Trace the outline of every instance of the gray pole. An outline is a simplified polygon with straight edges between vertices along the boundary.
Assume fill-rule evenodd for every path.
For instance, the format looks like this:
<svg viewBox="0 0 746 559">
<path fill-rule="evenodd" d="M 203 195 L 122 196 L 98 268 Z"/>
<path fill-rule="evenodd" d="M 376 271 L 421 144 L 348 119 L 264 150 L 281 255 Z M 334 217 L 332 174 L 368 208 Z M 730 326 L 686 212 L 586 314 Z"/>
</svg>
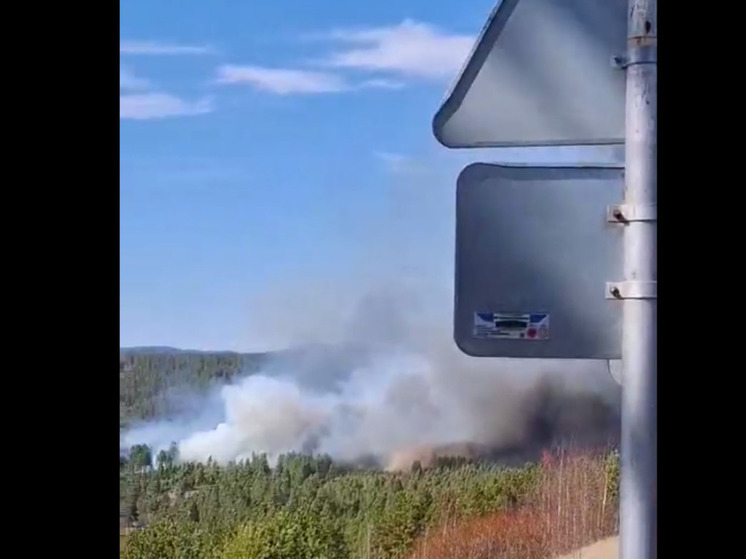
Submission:
<svg viewBox="0 0 746 559">
<path fill-rule="evenodd" d="M 627 215 L 624 237 L 624 291 L 622 359 L 623 363 L 620 531 L 620 559 L 656 559 L 657 551 L 657 303 L 657 0 L 629 0 L 626 69 L 625 199 L 622 213 Z"/>
</svg>

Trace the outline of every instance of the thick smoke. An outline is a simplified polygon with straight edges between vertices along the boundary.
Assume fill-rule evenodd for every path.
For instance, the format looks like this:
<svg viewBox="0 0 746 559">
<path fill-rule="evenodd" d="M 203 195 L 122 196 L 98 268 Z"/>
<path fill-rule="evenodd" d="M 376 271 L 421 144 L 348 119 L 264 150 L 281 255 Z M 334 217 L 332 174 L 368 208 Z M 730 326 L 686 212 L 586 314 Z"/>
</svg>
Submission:
<svg viewBox="0 0 746 559">
<path fill-rule="evenodd" d="M 354 461 L 373 456 L 386 468 L 407 468 L 415 458 L 426 464 L 439 454 L 514 460 L 530 458 L 549 445 L 569 440 L 577 445 L 606 444 L 617 438 L 619 389 L 610 376 L 605 362 L 474 359 L 459 353 L 451 337 L 452 287 L 453 173 L 434 181 L 431 174 L 392 183 L 391 214 L 381 215 L 360 230 L 361 257 L 344 277 L 334 273 L 315 279 L 310 274 L 301 281 L 260 294 L 252 309 L 253 338 L 270 345 L 300 348 L 271 357 L 262 371 L 195 399 L 184 416 L 130 430 L 122 437 L 125 444 L 145 443 L 162 450 L 175 440 L 181 460 L 226 462 L 250 457 L 254 453 L 267 453 L 271 458 L 288 451 L 328 453 L 338 459 Z M 427 188 L 412 188 L 413 184 L 427 184 Z"/>
<path fill-rule="evenodd" d="M 183 418 L 145 426 L 127 433 L 126 443 L 146 443 L 165 450 L 172 441 L 177 441 L 181 460 L 206 461 L 209 457 L 220 462 L 249 458 L 252 453 L 268 453 L 271 458 L 288 451 L 328 453 L 339 459 L 352 461 L 374 455 L 382 465 L 408 467 L 405 456 L 416 450 L 419 460 L 426 463 L 428 452 L 454 453 L 466 456 L 525 457 L 561 440 L 572 439 L 579 444 L 605 444 L 615 434 L 617 389 L 603 369 L 578 362 L 573 371 L 558 365 L 476 361 L 445 350 L 426 355 L 383 344 L 376 347 L 346 349 L 319 347 L 279 357 L 260 374 L 247 376 L 196 404 L 201 415 L 184 424 Z M 470 444 L 462 447 L 448 446 L 459 442 Z M 334 361 L 343 366 L 334 372 Z"/>
</svg>

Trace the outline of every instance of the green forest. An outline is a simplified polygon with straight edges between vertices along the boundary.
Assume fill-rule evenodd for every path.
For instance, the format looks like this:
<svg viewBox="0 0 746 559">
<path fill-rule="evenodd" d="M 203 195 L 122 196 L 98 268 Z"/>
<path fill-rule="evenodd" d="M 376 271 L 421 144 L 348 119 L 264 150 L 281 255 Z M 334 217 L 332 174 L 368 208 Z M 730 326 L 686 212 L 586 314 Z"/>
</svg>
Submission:
<svg viewBox="0 0 746 559">
<path fill-rule="evenodd" d="M 617 531 L 618 454 L 612 449 L 578 453 L 558 451 L 545 454 L 544 462 L 512 468 L 457 459 L 441 459 L 425 470 L 416 461 L 408 472 L 391 473 L 335 463 L 330 456 L 282 455 L 274 465 L 263 454 L 246 461 L 224 465 L 179 462 L 176 447 L 157 456 L 147 446 L 135 446 L 120 461 L 120 557 L 130 559 L 347 559 L 490 557 L 536 559 L 580 546 Z M 163 390 L 186 383 L 201 389 L 259 368 L 266 355 L 196 354 L 123 355 L 120 361 L 120 408 L 122 425 L 164 414 Z"/>
<path fill-rule="evenodd" d="M 211 353 L 180 351 L 149 351 L 121 350 L 120 357 L 120 429 L 139 421 L 148 420 L 179 412 L 174 407 L 174 402 L 168 397 L 171 389 L 186 388 L 197 393 L 204 392 L 217 384 L 229 382 L 238 376 L 257 372 L 270 355 L 265 353 L 247 354 L 227 352 Z"/>
<path fill-rule="evenodd" d="M 396 474 L 339 468 L 328 456 L 283 455 L 272 469 L 263 454 L 251 460 L 222 467 L 215 464 L 174 464 L 165 459 L 156 469 L 146 466 L 151 459 L 146 448 L 137 447 L 120 469 L 121 515 L 134 524 L 146 527 L 132 531 L 123 544 L 122 558 L 259 558 L 272 559 L 353 558 L 404 558 L 427 531 L 502 510 L 510 510 L 541 503 L 542 488 L 546 490 L 547 465 L 539 464 L 510 469 L 488 464 L 472 464 L 444 459 L 436 467 L 424 470 L 415 462 L 410 472 Z M 596 510 L 600 495 L 604 495 L 606 515 L 589 514 L 585 521 L 601 535 L 613 532 L 618 473 L 618 461 L 615 452 L 588 458 L 581 464 L 585 504 L 577 510 Z"/>
</svg>

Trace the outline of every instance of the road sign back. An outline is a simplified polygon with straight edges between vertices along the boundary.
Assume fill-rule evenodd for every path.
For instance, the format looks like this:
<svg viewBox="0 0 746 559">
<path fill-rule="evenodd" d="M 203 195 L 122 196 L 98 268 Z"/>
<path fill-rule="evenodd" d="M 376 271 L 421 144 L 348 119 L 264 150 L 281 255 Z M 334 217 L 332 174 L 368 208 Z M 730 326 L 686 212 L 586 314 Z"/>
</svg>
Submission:
<svg viewBox="0 0 746 559">
<path fill-rule="evenodd" d="M 467 166 L 459 176 L 457 185 L 456 266 L 454 333 L 457 345 L 466 354 L 477 357 L 614 359 L 621 358 L 621 302 L 606 298 L 606 283 L 622 276 L 623 225 L 607 221 L 608 207 L 619 204 L 623 191 L 623 172 L 620 167 L 600 166 L 578 167 L 548 167 L 504 166 L 478 163 Z"/>
<path fill-rule="evenodd" d="M 627 0 L 501 0 L 489 19 L 467 63 L 452 90 L 434 118 L 433 128 L 436 139 L 449 148 L 472 148 L 518 146 L 580 145 L 622 144 L 624 137 L 625 113 L 625 72 L 612 65 L 612 57 L 625 54 Z"/>
</svg>

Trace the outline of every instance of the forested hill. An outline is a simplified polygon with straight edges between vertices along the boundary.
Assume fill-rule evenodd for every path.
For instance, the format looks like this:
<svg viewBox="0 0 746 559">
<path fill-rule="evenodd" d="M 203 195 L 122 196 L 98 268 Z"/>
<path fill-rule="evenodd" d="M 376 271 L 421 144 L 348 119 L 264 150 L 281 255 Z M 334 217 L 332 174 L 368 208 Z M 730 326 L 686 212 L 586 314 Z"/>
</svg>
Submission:
<svg viewBox="0 0 746 559">
<path fill-rule="evenodd" d="M 137 347 L 120 349 L 120 425 L 125 426 L 137 421 L 150 419 L 178 412 L 174 407 L 179 398 L 173 398 L 175 392 L 181 391 L 191 394 L 207 391 L 209 387 L 262 371 L 270 375 L 279 372 L 294 371 L 297 382 L 304 387 L 319 390 L 328 390 L 355 368 L 365 363 L 370 356 L 366 348 L 349 345 L 343 347 L 314 344 L 284 350 L 259 353 L 242 353 L 226 351 L 210 351 L 188 350 L 169 347 Z"/>
<path fill-rule="evenodd" d="M 134 347 L 126 347 L 120 348 L 120 355 L 124 356 L 143 355 L 151 354 L 152 355 L 168 355 L 177 354 L 200 355 L 257 355 L 253 353 L 241 353 L 233 351 L 224 351 L 185 349 L 168 346 L 138 346 Z"/>
<path fill-rule="evenodd" d="M 163 347 L 120 348 L 120 425 L 124 426 L 136 421 L 145 420 L 175 412 L 173 399 L 168 398 L 174 389 L 186 389 L 197 392 L 204 391 L 214 384 L 227 382 L 236 377 L 257 372 L 271 355 L 266 353 L 206 352 Z"/>
</svg>

